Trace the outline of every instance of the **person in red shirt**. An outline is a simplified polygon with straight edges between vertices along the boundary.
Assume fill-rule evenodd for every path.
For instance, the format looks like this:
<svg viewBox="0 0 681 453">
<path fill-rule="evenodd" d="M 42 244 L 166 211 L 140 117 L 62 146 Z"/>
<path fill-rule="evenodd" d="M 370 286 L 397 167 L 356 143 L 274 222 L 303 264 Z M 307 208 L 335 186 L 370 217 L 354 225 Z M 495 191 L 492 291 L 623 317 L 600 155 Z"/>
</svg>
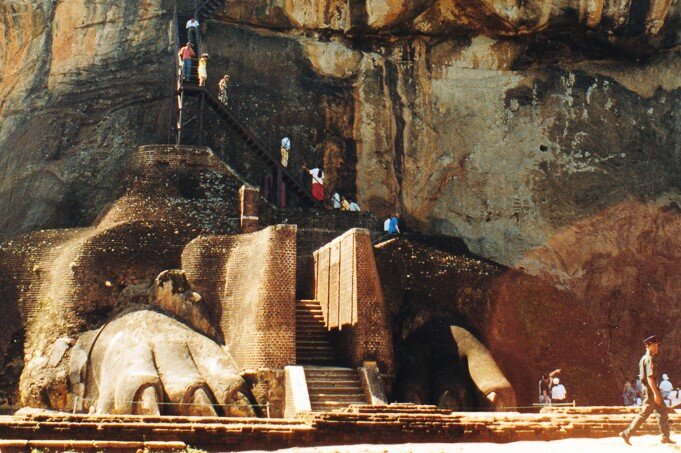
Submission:
<svg viewBox="0 0 681 453">
<path fill-rule="evenodd" d="M 192 59 L 196 57 L 196 54 L 192 48 L 191 43 L 188 43 L 180 49 L 178 53 L 178 56 L 182 66 L 182 80 L 188 80 L 191 75 L 191 71 Z"/>
</svg>

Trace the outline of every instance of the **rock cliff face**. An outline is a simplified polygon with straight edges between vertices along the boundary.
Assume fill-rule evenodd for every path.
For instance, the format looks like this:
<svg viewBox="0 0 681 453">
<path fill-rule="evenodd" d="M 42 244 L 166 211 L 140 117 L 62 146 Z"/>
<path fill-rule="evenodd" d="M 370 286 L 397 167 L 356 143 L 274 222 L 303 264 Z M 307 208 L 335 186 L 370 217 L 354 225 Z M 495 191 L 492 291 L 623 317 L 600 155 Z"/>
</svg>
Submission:
<svg viewBox="0 0 681 453">
<path fill-rule="evenodd" d="M 7 239 L 19 233 L 45 227 L 84 225 L 90 223 L 105 204 L 113 199 L 112 193 L 123 176 L 120 169 L 125 156 L 140 144 L 166 142 L 169 129 L 171 56 L 167 53 L 170 3 L 163 1 L 107 1 L 94 3 L 83 0 L 43 1 L 17 0 L 0 4 L 0 34 L 4 37 L 0 45 L 0 164 L 3 176 L 0 182 L 0 205 L 4 214 L 0 222 L 0 238 Z"/>
<path fill-rule="evenodd" d="M 672 327 L 678 321 L 675 270 L 680 197 L 681 109 L 681 6 L 677 0 L 652 0 L 648 2 L 565 0 L 523 2 L 428 0 L 407 1 L 349 0 L 233 0 L 202 28 L 210 55 L 209 89 L 224 72 L 231 74 L 230 105 L 253 130 L 271 144 L 288 132 L 294 141 L 290 165 L 325 165 L 327 187 L 359 200 L 359 204 L 381 216 L 399 209 L 410 229 L 461 237 L 472 252 L 532 276 L 527 305 L 518 299 L 517 284 L 511 276 L 494 283 L 517 310 L 506 315 L 527 327 L 554 314 L 538 310 L 543 293 L 555 309 L 573 303 L 580 316 L 588 317 L 595 341 L 606 355 L 618 377 L 632 374 L 631 362 L 641 347 L 633 341 L 653 330 L 673 336 Z M 168 35 L 172 2 L 164 0 L 89 3 L 84 0 L 38 1 L 18 0 L 0 5 L 0 83 L 0 210 L 0 239 L 38 228 L 87 225 L 115 193 L 121 179 L 120 163 L 138 144 L 168 141 L 172 66 Z M 541 342 L 537 354 L 548 357 L 572 352 L 564 346 Z M 565 335 L 586 334 L 574 324 L 561 325 Z M 215 135 L 207 138 L 213 148 L 228 147 Z M 490 326 L 489 343 L 500 341 Z M 502 316 L 504 304 L 489 316 Z"/>
</svg>

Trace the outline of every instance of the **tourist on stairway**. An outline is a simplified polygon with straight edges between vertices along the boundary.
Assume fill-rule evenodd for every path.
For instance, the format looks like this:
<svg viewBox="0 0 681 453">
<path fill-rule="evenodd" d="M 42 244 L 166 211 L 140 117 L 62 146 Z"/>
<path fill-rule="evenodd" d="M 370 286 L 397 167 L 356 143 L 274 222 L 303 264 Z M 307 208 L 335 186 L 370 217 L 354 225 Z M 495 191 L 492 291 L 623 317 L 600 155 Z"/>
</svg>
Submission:
<svg viewBox="0 0 681 453">
<path fill-rule="evenodd" d="M 230 77 L 229 75 L 225 74 L 224 73 L 223 77 L 218 83 L 219 99 L 222 104 L 227 105 L 228 101 L 227 92 L 227 84 L 229 83 Z"/>
<path fill-rule="evenodd" d="M 178 55 L 182 69 L 182 80 L 188 80 L 191 76 L 191 71 L 192 59 L 196 57 L 196 55 L 192 47 L 191 43 L 188 43 L 179 50 Z"/>
<path fill-rule="evenodd" d="M 281 165 L 286 168 L 288 164 L 289 154 L 291 147 L 291 142 L 288 134 L 282 138 L 280 150 L 281 154 Z"/>
<path fill-rule="evenodd" d="M 398 234 L 400 233 L 399 224 L 399 213 L 396 212 L 390 219 L 390 222 L 388 228 L 388 232 L 391 234 Z"/>
<path fill-rule="evenodd" d="M 312 169 L 307 168 L 307 166 L 303 164 L 302 168 L 308 172 L 311 176 L 311 192 L 313 197 L 318 201 L 324 201 L 324 189 L 323 185 L 324 173 L 322 169 L 316 167 Z"/>
<path fill-rule="evenodd" d="M 335 192 L 332 197 L 332 202 L 334 210 L 335 209 L 340 209 L 341 207 L 341 200 L 340 195 L 336 192 Z"/>
<path fill-rule="evenodd" d="M 199 23 L 193 15 L 186 23 L 186 27 L 188 35 L 188 40 L 196 50 L 198 41 L 197 38 Z"/>
<path fill-rule="evenodd" d="M 355 201 L 351 201 L 349 205 L 349 206 L 348 210 L 354 212 L 360 212 L 361 210 L 359 206 Z"/>
<path fill-rule="evenodd" d="M 348 211 L 350 206 L 350 204 L 346 198 L 344 197 L 346 196 L 341 196 L 341 210 L 346 211 Z"/>
<path fill-rule="evenodd" d="M 203 87 L 207 78 L 207 68 L 206 68 L 209 57 L 208 53 L 203 53 L 199 61 L 198 70 L 199 82 L 199 86 Z"/>
</svg>

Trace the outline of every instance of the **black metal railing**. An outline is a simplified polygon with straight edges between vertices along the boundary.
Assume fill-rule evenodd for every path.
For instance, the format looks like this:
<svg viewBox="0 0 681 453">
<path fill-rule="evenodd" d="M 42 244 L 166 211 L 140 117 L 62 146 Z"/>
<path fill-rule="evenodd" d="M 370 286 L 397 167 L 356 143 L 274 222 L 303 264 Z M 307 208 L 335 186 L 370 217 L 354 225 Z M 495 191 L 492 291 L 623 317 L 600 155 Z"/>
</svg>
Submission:
<svg viewBox="0 0 681 453">
<path fill-rule="evenodd" d="M 297 174 L 293 170 L 282 165 L 279 150 L 267 145 L 260 137 L 238 119 L 235 113 L 224 104 L 207 88 L 198 86 L 198 59 L 192 59 L 192 69 L 188 77 L 183 77 L 181 63 L 178 54 L 181 46 L 189 40 L 185 22 L 193 16 L 204 21 L 224 2 L 220 0 L 190 0 L 182 2 L 174 1 L 175 46 L 176 88 L 174 107 L 176 112 L 175 127 L 175 141 L 177 145 L 185 143 L 205 145 L 204 129 L 206 106 L 211 108 L 233 133 L 229 138 L 235 138 L 253 155 L 258 157 L 258 161 L 265 166 L 264 172 L 260 171 L 261 178 L 251 181 L 254 185 L 262 186 L 264 178 L 271 177 L 276 204 L 282 206 L 282 191 L 291 192 L 307 205 L 322 207 L 325 203 L 314 198 L 311 192 L 311 179 L 308 174 Z M 240 152 L 235 151 L 231 160 L 225 152 L 220 157 L 227 160 L 229 164 L 237 167 L 234 156 Z M 196 55 L 200 55 L 202 45 L 200 33 L 197 32 Z M 326 202 L 331 203 L 330 197 L 325 197 Z M 220 149 L 220 146 L 213 146 L 214 150 Z M 181 8 L 177 3 L 183 3 Z"/>
</svg>

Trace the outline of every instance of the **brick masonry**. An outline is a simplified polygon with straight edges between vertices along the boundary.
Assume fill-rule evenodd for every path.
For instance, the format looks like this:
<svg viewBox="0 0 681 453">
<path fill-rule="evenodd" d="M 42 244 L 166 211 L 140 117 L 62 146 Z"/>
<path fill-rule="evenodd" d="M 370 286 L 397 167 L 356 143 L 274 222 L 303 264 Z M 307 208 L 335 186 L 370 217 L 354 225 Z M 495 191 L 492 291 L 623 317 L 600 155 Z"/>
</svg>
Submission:
<svg viewBox="0 0 681 453">
<path fill-rule="evenodd" d="M 394 372 L 392 342 L 382 292 L 374 259 L 370 231 L 361 229 L 352 229 L 318 250 L 314 252 L 315 268 L 315 298 L 320 301 L 326 325 L 331 330 L 338 333 L 339 351 L 351 366 L 360 367 L 365 360 L 372 360 L 377 362 L 382 373 L 390 373 Z"/>
<path fill-rule="evenodd" d="M 259 189 L 255 187 L 244 185 L 239 189 L 240 205 L 240 222 L 242 233 L 249 233 L 257 231 L 259 226 L 259 213 L 258 209 L 259 199 Z"/>
<path fill-rule="evenodd" d="M 182 265 L 193 288 L 203 296 L 213 319 L 218 322 L 224 335 L 225 345 L 240 369 L 251 368 L 280 368 L 295 363 L 295 288 L 296 260 L 296 226 L 272 226 L 251 234 L 223 236 L 202 236 L 188 244 L 182 255 Z"/>
<path fill-rule="evenodd" d="M 439 410 L 433 406 L 421 406 L 410 404 L 394 404 L 387 406 L 352 406 L 344 411 L 317 413 L 311 413 L 304 419 L 238 419 L 206 417 L 170 417 L 96 416 L 61 414 L 38 414 L 13 417 L 0 417 L 0 435 L 3 451 L 9 446 L 21 448 L 35 444 L 48 449 L 53 441 L 54 449 L 64 446 L 64 441 L 95 442 L 101 446 L 111 442 L 179 442 L 209 451 L 271 450 L 289 447 L 354 444 L 359 442 L 381 444 L 424 443 L 543 441 L 576 437 L 589 438 L 614 437 L 634 418 L 628 411 L 603 414 L 570 412 L 551 414 L 490 413 L 486 412 L 468 413 Z M 640 434 L 657 434 L 657 427 L 652 418 L 641 428 Z M 681 422 L 681 415 L 671 415 L 672 427 Z"/>
</svg>

